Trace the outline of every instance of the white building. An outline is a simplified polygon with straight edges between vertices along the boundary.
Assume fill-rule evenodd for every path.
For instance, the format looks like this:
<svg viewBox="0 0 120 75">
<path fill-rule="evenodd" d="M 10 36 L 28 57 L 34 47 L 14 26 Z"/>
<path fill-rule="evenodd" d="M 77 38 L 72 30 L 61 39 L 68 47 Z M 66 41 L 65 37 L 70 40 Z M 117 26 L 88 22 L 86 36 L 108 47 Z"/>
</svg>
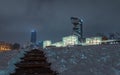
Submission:
<svg viewBox="0 0 120 75">
<path fill-rule="evenodd" d="M 49 40 L 47 40 L 43 42 L 43 48 L 48 47 L 46 46 L 51 46 L 52 42 Z"/>
<path fill-rule="evenodd" d="M 51 44 L 53 43 L 49 40 L 44 41 L 43 44 L 43 48 L 46 48 L 48 46 L 55 47 L 53 46 L 58 47 L 63 47 L 77 45 L 97 45 L 102 44 L 103 40 L 102 41 L 102 37 L 95 37 L 85 38 L 85 42 L 80 43 L 78 39 L 78 36 L 72 35 L 71 36 L 67 36 L 62 38 L 62 41 Z"/>
<path fill-rule="evenodd" d="M 102 37 L 93 37 L 89 38 L 86 38 L 85 45 L 98 45 L 102 43 Z"/>
<path fill-rule="evenodd" d="M 60 47 L 64 47 L 73 45 L 77 45 L 79 43 L 78 38 L 77 36 L 73 35 L 69 36 L 67 36 L 62 38 L 62 41 L 58 42 L 52 44 L 52 46 Z"/>
<path fill-rule="evenodd" d="M 71 36 L 63 37 L 62 42 L 63 40 L 63 46 L 76 45 L 79 43 L 78 38 L 77 36 L 73 35 Z"/>
<path fill-rule="evenodd" d="M 63 42 L 61 41 L 59 42 L 53 43 L 52 46 L 61 47 L 63 47 Z"/>
</svg>

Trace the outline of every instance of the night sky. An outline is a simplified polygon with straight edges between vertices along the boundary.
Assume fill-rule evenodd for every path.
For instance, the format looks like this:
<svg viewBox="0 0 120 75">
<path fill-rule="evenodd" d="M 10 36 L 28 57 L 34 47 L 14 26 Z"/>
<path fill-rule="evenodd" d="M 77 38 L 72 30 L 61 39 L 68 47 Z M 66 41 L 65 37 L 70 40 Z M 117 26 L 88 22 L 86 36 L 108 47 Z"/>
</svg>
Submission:
<svg viewBox="0 0 120 75">
<path fill-rule="evenodd" d="M 36 29 L 37 31 L 37 40 L 46 40 L 48 39 L 58 41 L 59 39 L 60 41 L 63 36 L 67 36 L 72 34 L 72 29 L 73 25 L 71 23 L 70 17 L 73 16 L 75 16 L 83 19 L 84 21 L 84 36 L 92 36 L 97 33 L 105 33 L 120 32 L 120 0 L 0 0 L 0 39 L 1 41 L 16 42 L 25 42 L 30 40 L 30 34 L 31 30 Z"/>
</svg>

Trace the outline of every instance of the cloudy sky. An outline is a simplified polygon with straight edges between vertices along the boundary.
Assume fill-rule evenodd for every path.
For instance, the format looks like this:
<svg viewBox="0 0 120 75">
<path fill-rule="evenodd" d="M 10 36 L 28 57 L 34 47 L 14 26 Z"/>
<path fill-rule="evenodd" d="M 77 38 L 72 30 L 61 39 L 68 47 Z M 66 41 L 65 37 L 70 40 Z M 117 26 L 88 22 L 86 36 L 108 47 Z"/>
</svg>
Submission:
<svg viewBox="0 0 120 75">
<path fill-rule="evenodd" d="M 36 29 L 37 31 L 37 36 L 38 40 L 48 40 L 46 39 L 54 40 L 56 41 L 61 39 L 64 36 L 71 35 L 72 33 L 72 29 L 73 25 L 71 23 L 70 18 L 71 16 L 75 16 L 83 19 L 84 21 L 84 36 L 91 36 L 94 34 L 99 33 L 103 33 L 120 32 L 120 0 L 0 0 L 0 40 L 12 42 L 22 42 L 29 41 L 30 39 L 30 32 L 32 29 Z"/>
</svg>

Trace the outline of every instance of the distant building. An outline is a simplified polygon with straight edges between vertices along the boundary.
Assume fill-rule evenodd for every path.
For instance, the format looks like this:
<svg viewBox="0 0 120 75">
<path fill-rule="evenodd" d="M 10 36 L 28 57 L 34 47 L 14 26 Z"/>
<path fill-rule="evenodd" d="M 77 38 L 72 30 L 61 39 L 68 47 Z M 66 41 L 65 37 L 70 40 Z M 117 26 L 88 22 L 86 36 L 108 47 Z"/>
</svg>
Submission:
<svg viewBox="0 0 120 75">
<path fill-rule="evenodd" d="M 101 36 L 95 37 L 83 38 L 83 42 L 80 42 L 78 36 L 74 35 L 70 35 L 70 36 L 63 37 L 62 40 L 62 41 L 57 42 L 53 43 L 49 40 L 44 41 L 43 44 L 43 48 L 50 47 L 62 47 L 71 46 L 78 45 L 82 46 L 93 45 L 108 44 L 108 43 L 111 44 L 118 43 L 118 41 L 116 40 L 108 40 L 107 37 L 99 37 Z M 120 42 L 120 41 L 119 40 L 119 42 Z"/>
<path fill-rule="evenodd" d="M 64 47 L 68 46 L 77 45 L 79 44 L 78 36 L 72 35 L 71 36 L 67 36 L 62 38 L 62 41 L 57 42 L 53 43 L 49 40 L 44 41 L 43 44 L 43 48 L 50 47 Z"/>
<path fill-rule="evenodd" d="M 48 47 L 46 46 L 51 46 L 52 44 L 53 43 L 49 40 L 47 40 L 43 42 L 43 48 Z"/>
<path fill-rule="evenodd" d="M 5 51 L 12 50 L 12 44 L 4 42 L 5 41 L 0 41 L 0 51 Z"/>
<path fill-rule="evenodd" d="M 89 38 L 86 38 L 85 45 L 98 45 L 102 43 L 102 37 L 93 37 Z"/>
<path fill-rule="evenodd" d="M 36 38 L 37 35 L 35 30 L 34 30 L 32 31 L 31 32 L 31 43 L 36 43 L 36 40 L 37 36 Z"/>
<path fill-rule="evenodd" d="M 76 45 L 79 43 L 78 36 L 72 35 L 71 36 L 63 37 L 62 41 L 63 39 L 63 46 Z"/>
<path fill-rule="evenodd" d="M 61 41 L 59 42 L 53 43 L 52 46 L 59 47 L 63 47 L 63 42 Z"/>
<path fill-rule="evenodd" d="M 71 36 L 67 36 L 62 38 L 62 41 L 58 42 L 52 44 L 52 46 L 61 47 L 71 46 L 74 45 L 78 45 L 79 42 L 78 37 L 79 36 L 72 35 Z"/>
</svg>

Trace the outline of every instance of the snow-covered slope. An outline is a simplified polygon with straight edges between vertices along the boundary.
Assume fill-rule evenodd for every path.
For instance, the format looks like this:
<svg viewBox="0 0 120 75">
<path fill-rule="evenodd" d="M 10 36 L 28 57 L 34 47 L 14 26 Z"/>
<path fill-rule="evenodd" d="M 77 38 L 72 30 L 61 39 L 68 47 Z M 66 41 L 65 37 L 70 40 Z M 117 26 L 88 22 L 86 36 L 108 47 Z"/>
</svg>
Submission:
<svg viewBox="0 0 120 75">
<path fill-rule="evenodd" d="M 120 75 L 120 45 L 118 44 L 116 45 L 105 45 L 89 46 L 80 46 L 74 47 L 58 48 L 51 48 L 45 49 L 46 55 L 48 57 L 48 61 L 52 63 L 52 66 L 51 66 L 53 70 L 57 71 L 60 75 Z"/>
<path fill-rule="evenodd" d="M 18 50 L 20 51 L 16 50 L 12 50 L 10 51 L 0 52 L 0 75 L 10 75 L 8 74 L 14 72 L 15 68 L 16 68 L 14 64 L 20 61 L 20 58 L 24 56 L 25 50 Z"/>
<path fill-rule="evenodd" d="M 10 51 L 0 52 L 0 75 L 2 75 L 6 74 L 7 69 L 9 65 L 9 61 L 15 56 L 16 56 L 17 53 L 18 55 L 18 51 L 14 50 Z"/>
<path fill-rule="evenodd" d="M 59 74 L 60 75 L 120 75 L 120 45 L 118 44 L 116 45 L 105 45 L 87 46 L 77 46 L 73 47 L 57 48 L 52 48 L 44 49 L 44 52 L 47 54 L 45 55 L 49 58 L 47 60 L 52 64 L 51 66 L 53 70 L 57 71 Z M 23 57 L 25 52 L 25 50 L 15 51 L 17 50 L 13 50 L 11 51 L 0 53 L 0 75 L 9 75 L 9 73 L 14 72 L 15 67 L 14 64 L 15 63 L 20 61 L 20 57 Z"/>
</svg>

